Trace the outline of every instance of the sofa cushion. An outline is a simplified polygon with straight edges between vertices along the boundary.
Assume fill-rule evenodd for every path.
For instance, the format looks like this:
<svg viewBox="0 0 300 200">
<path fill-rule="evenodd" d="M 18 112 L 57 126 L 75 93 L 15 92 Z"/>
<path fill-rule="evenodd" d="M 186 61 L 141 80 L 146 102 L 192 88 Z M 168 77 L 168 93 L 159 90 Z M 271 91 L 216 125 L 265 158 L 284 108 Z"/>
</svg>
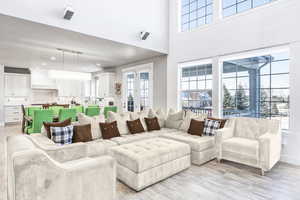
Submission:
<svg viewBox="0 0 300 200">
<path fill-rule="evenodd" d="M 160 135 L 160 134 L 153 132 L 143 132 L 145 133 L 138 134 L 134 134 L 124 135 L 120 137 L 115 137 L 110 139 L 110 141 L 112 141 L 120 145 L 125 144 L 126 144 L 142 140 L 152 138 L 159 137 Z"/>
<path fill-rule="evenodd" d="M 90 124 L 91 124 L 91 128 L 92 138 L 93 140 L 97 139 L 102 138 L 102 134 L 100 129 L 99 127 L 99 123 L 103 123 L 105 122 L 105 118 L 103 114 L 97 115 L 99 116 L 93 116 L 95 117 L 88 116 L 82 113 L 78 113 L 78 118 L 79 124 L 83 125 Z"/>
<path fill-rule="evenodd" d="M 130 118 L 130 114 L 129 112 L 121 113 L 108 112 L 108 116 L 107 120 L 108 122 L 112 122 L 116 121 L 118 126 L 119 131 L 121 135 L 129 134 L 129 132 L 126 121 L 132 120 Z"/>
<path fill-rule="evenodd" d="M 181 125 L 183 121 L 184 112 L 182 111 L 180 111 L 176 113 L 169 113 L 169 114 L 165 122 L 165 127 L 168 128 L 175 129 L 179 129 L 179 128 Z"/>
<path fill-rule="evenodd" d="M 152 139 L 144 140 L 111 148 L 111 152 L 118 162 L 121 165 L 127 168 L 136 173 L 140 173 L 147 170 L 166 163 L 183 157 L 190 154 L 190 147 L 186 144 L 175 141 L 162 138 L 154 138 Z"/>
<path fill-rule="evenodd" d="M 91 124 L 87 124 L 85 125 L 78 125 L 74 126 L 74 132 L 73 137 L 72 139 L 73 143 L 82 142 L 87 142 L 92 141 Z"/>
<path fill-rule="evenodd" d="M 199 152 L 210 148 L 214 148 L 215 146 L 215 142 L 214 137 L 208 136 L 202 136 L 202 137 L 181 132 L 176 132 L 178 133 L 167 133 L 162 136 L 162 137 L 175 140 L 178 141 L 183 142 L 190 145 L 192 151 L 197 151 Z"/>
<path fill-rule="evenodd" d="M 200 121 L 193 119 L 191 119 L 190 124 L 188 131 L 189 134 L 194 135 L 202 136 L 203 134 L 204 125 L 204 121 Z"/>
<path fill-rule="evenodd" d="M 178 128 L 181 130 L 187 132 L 190 126 L 190 125 L 192 119 L 200 121 L 204 121 L 207 117 L 207 114 L 197 114 L 191 111 L 187 111 L 185 117 L 184 115 L 183 121 L 180 127 Z"/>
<path fill-rule="evenodd" d="M 207 119 L 219 121 L 220 123 L 220 128 L 224 128 L 225 125 L 227 121 L 227 119 L 221 119 L 217 118 L 209 117 Z"/>
<path fill-rule="evenodd" d="M 159 118 L 155 117 L 153 118 L 145 118 L 145 120 L 147 127 L 147 131 L 161 130 L 159 129 L 161 129 L 159 124 L 158 119 Z"/>
<path fill-rule="evenodd" d="M 259 131 L 260 127 L 259 126 L 258 119 L 254 118 L 236 118 L 235 121 L 235 131 L 234 135 L 235 137 L 239 137 L 251 139 L 257 139 L 259 136 Z"/>
<path fill-rule="evenodd" d="M 54 143 L 63 145 L 66 144 L 72 144 L 73 132 L 73 127 L 71 124 L 70 126 L 60 127 L 50 127 L 51 133 L 51 138 L 54 142 Z"/>
<path fill-rule="evenodd" d="M 223 141 L 222 146 L 222 150 L 228 152 L 232 152 L 252 157 L 258 158 L 259 148 L 259 142 L 256 140 L 244 138 L 234 137 Z"/>
<path fill-rule="evenodd" d="M 208 136 L 212 136 L 214 135 L 214 131 L 220 128 L 221 128 L 221 122 L 218 120 L 205 119 L 204 124 L 203 134 Z"/>
<path fill-rule="evenodd" d="M 130 113 L 130 119 L 133 120 L 140 119 L 140 121 L 145 131 L 146 129 L 147 131 L 147 127 L 145 122 L 145 118 L 149 117 L 149 110 L 144 110 L 140 112 L 134 112 Z"/>
<path fill-rule="evenodd" d="M 51 138 L 51 129 L 49 128 L 54 127 L 63 127 L 71 125 L 71 118 L 69 119 L 67 119 L 61 122 L 50 122 L 52 123 L 47 122 L 43 122 L 44 127 L 47 133 L 47 136 L 50 140 Z"/>
<path fill-rule="evenodd" d="M 115 137 L 119 137 L 120 135 L 120 133 L 118 129 L 117 122 L 118 121 L 113 121 L 115 122 L 107 123 L 99 123 L 102 134 L 103 139 L 110 139 Z"/>
<path fill-rule="evenodd" d="M 126 121 L 127 125 L 128 128 L 130 133 L 133 134 L 135 134 L 145 132 L 145 130 L 139 118 L 138 119 L 130 121 Z"/>
<path fill-rule="evenodd" d="M 161 110 L 163 109 L 159 109 L 155 110 L 151 109 L 149 111 L 149 117 L 152 118 L 157 117 L 159 124 L 161 128 L 164 127 L 165 127 L 166 114 Z"/>
</svg>

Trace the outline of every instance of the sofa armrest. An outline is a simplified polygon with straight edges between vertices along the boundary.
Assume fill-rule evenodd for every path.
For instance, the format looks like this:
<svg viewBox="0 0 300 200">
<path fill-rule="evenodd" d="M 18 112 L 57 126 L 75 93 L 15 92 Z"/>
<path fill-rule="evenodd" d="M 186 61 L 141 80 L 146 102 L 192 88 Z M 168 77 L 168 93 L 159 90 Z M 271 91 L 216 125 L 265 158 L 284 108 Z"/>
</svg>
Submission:
<svg viewBox="0 0 300 200">
<path fill-rule="evenodd" d="M 220 159 L 222 158 L 222 144 L 224 140 L 228 139 L 233 137 L 234 133 L 233 129 L 231 128 L 224 128 L 216 130 L 215 131 L 215 144 L 216 146 L 217 158 Z"/>
<path fill-rule="evenodd" d="M 42 150 L 46 152 L 50 157 L 58 162 L 64 162 L 72 160 L 76 160 L 87 156 L 87 145 L 84 143 L 77 143 L 65 145 L 58 145 L 54 143 L 54 142 L 43 135 L 41 134 L 33 134 L 27 137 L 35 144 L 35 146 Z"/>
<path fill-rule="evenodd" d="M 15 200 L 25 200 L 38 199 L 51 200 L 55 199 L 70 200 L 80 200 L 82 199 L 97 200 L 101 197 L 101 199 L 113 200 L 115 198 L 116 182 L 116 161 L 111 157 L 105 156 L 94 158 L 86 158 L 61 164 L 52 159 L 44 152 L 38 149 L 28 151 L 18 152 L 13 155 L 12 162 L 12 166 L 14 177 L 10 177 L 15 181 L 10 186 L 13 190 L 12 197 L 13 195 Z"/>
<path fill-rule="evenodd" d="M 258 138 L 259 144 L 259 160 L 261 168 L 265 171 L 267 171 L 271 169 L 280 159 L 281 151 L 281 142 L 282 138 L 281 131 L 277 132 L 279 133 L 269 133 L 269 132 L 262 135 Z"/>
</svg>

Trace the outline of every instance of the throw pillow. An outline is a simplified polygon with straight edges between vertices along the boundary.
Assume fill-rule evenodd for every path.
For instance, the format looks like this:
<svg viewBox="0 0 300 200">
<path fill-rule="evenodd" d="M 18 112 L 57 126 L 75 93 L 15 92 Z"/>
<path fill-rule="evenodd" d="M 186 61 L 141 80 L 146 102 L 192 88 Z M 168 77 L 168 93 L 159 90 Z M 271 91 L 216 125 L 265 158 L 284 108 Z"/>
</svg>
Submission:
<svg viewBox="0 0 300 200">
<path fill-rule="evenodd" d="M 134 112 L 130 113 L 130 117 L 132 121 L 133 120 L 140 119 L 140 121 L 145 131 L 147 128 L 145 121 L 145 118 L 148 117 L 149 117 L 149 110 L 143 110 L 145 111 L 138 112 Z"/>
<path fill-rule="evenodd" d="M 165 127 L 165 123 L 166 117 L 165 113 L 162 110 L 162 109 L 155 110 L 151 109 L 149 111 L 149 118 L 152 118 L 157 117 L 158 121 L 160 127 Z"/>
<path fill-rule="evenodd" d="M 137 120 L 127 121 L 127 125 L 129 130 L 131 134 L 141 133 L 145 131 L 141 122 L 140 119 L 135 119 Z"/>
<path fill-rule="evenodd" d="M 108 122 L 112 122 L 116 121 L 118 126 L 118 129 L 121 135 L 125 135 L 130 133 L 129 132 L 126 121 L 132 120 L 130 118 L 130 114 L 129 112 L 121 113 L 108 112 L 108 116 L 107 120 Z"/>
<path fill-rule="evenodd" d="M 188 131 L 189 134 L 194 135 L 202 136 L 204 128 L 204 123 L 205 123 L 204 121 L 200 121 L 193 119 L 191 119 L 190 124 Z"/>
<path fill-rule="evenodd" d="M 166 128 L 176 129 L 180 129 L 179 128 L 181 125 L 183 121 L 184 112 L 182 111 L 178 111 L 180 112 L 170 114 L 170 112 L 166 120 L 165 127 L 166 125 Z"/>
<path fill-rule="evenodd" d="M 157 117 L 153 117 L 155 118 L 145 118 L 145 121 L 147 126 L 147 130 L 150 131 L 159 130 L 161 129 L 160 126 L 159 122 Z"/>
<path fill-rule="evenodd" d="M 208 119 L 213 120 L 219 121 L 221 123 L 220 128 L 224 128 L 225 124 L 227 120 L 225 119 L 220 119 L 216 118 L 208 117 Z"/>
<path fill-rule="evenodd" d="M 204 129 L 203 133 L 205 134 L 203 135 L 212 136 L 214 135 L 214 130 L 219 129 L 221 126 L 221 122 L 218 120 L 205 119 Z"/>
<path fill-rule="evenodd" d="M 105 122 L 105 118 L 103 114 L 101 114 L 98 116 L 93 116 L 95 117 L 88 116 L 82 113 L 79 113 L 78 116 L 78 120 L 80 125 L 85 125 L 89 124 L 91 125 L 91 129 L 92 137 L 93 140 L 98 139 L 102 137 L 102 135 L 101 131 L 99 127 L 99 123 L 103 123 Z"/>
<path fill-rule="evenodd" d="M 120 135 L 120 133 L 118 129 L 117 122 L 118 121 L 113 121 L 115 122 L 107 123 L 99 123 L 102 134 L 102 138 L 105 139 L 110 139 L 114 137 L 119 137 Z"/>
<path fill-rule="evenodd" d="M 66 144 L 72 144 L 73 131 L 73 127 L 71 124 L 70 126 L 60 127 L 50 127 L 51 133 L 51 138 L 54 143 L 63 145 Z"/>
<path fill-rule="evenodd" d="M 74 126 L 74 130 L 72 142 L 74 143 L 81 142 L 87 142 L 92 141 L 92 135 L 91 128 L 91 124 L 88 124 L 84 125 L 78 125 Z"/>
<path fill-rule="evenodd" d="M 47 136 L 50 140 L 51 138 L 51 129 L 49 128 L 54 127 L 63 127 L 71 125 L 71 118 L 68 119 L 61 122 L 43 122 L 44 127 L 47 133 Z"/>
<path fill-rule="evenodd" d="M 185 132 L 187 132 L 189 128 L 191 123 L 191 119 L 194 119 L 199 121 L 203 121 L 207 118 L 207 114 L 197 114 L 191 111 L 187 111 L 184 118 L 183 117 L 183 121 L 180 127 L 178 128 L 181 130 Z"/>
</svg>

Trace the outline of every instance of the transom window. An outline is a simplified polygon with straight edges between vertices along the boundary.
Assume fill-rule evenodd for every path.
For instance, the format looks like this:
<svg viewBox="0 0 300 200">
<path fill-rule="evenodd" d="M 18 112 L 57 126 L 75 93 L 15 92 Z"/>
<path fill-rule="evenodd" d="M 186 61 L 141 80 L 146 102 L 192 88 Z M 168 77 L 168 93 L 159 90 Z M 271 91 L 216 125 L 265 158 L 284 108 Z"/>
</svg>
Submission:
<svg viewBox="0 0 300 200">
<path fill-rule="evenodd" d="M 289 98 L 290 94 L 289 89 L 289 57 L 288 52 L 281 52 L 272 54 L 235 60 L 231 60 L 223 62 L 223 74 L 222 78 L 223 86 L 223 116 L 225 117 L 242 116 L 264 118 L 273 118 L 281 120 L 283 129 L 289 129 Z"/>
<path fill-rule="evenodd" d="M 223 16 L 225 17 L 233 15 L 257 7 L 268 3 L 273 1 L 275 0 L 223 0 Z"/>
<path fill-rule="evenodd" d="M 191 110 L 197 113 L 206 113 L 211 114 L 212 106 L 212 64 L 206 64 L 204 65 L 198 65 L 186 67 L 181 68 L 180 89 L 180 93 L 181 103 L 182 109 L 187 110 Z"/>
<path fill-rule="evenodd" d="M 186 31 L 191 30 L 198 27 L 206 24 L 210 24 L 212 21 L 212 12 L 213 14 L 212 7 L 212 0 L 181 0 L 181 31 Z"/>
</svg>

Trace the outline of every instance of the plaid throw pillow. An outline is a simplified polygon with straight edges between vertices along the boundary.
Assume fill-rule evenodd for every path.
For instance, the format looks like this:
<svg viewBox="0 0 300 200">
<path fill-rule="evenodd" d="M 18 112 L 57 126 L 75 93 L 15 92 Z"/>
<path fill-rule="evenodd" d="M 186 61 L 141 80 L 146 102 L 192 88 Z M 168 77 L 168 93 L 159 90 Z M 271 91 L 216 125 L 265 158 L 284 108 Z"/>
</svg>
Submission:
<svg viewBox="0 0 300 200">
<path fill-rule="evenodd" d="M 216 120 L 205 119 L 203 134 L 204 132 L 204 135 L 211 136 L 215 135 L 214 134 L 214 130 L 219 129 L 221 125 L 221 122 Z"/>
<path fill-rule="evenodd" d="M 71 124 L 70 126 L 60 127 L 51 127 L 51 138 L 55 143 L 63 145 L 64 144 L 70 144 L 72 143 L 73 131 L 73 127 Z"/>
</svg>

